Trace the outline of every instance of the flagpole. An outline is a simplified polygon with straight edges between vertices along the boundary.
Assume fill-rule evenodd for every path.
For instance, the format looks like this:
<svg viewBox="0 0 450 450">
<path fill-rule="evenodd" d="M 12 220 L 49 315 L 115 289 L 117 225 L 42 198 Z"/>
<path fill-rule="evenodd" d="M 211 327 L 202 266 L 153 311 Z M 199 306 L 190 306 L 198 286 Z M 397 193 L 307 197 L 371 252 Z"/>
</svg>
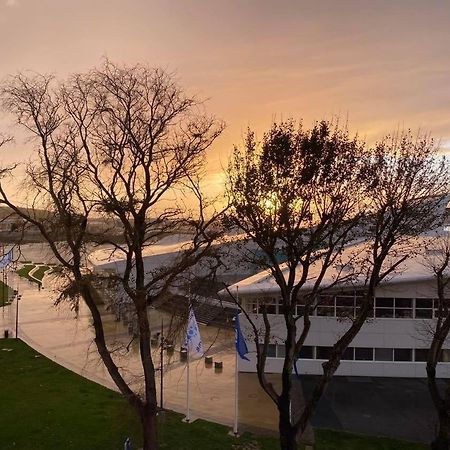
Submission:
<svg viewBox="0 0 450 450">
<path fill-rule="evenodd" d="M 187 341 L 187 368 L 186 387 L 187 391 L 186 394 L 186 415 L 185 420 L 188 424 L 190 421 L 190 398 L 189 394 L 190 376 L 190 343 L 191 342 Z M 189 325 L 190 312 L 191 304 L 190 277 L 189 276 L 188 283 L 188 327 Z"/>
<path fill-rule="evenodd" d="M 5 299 L 5 272 L 3 267 L 2 272 L 2 307 L 3 305 L 2 310 L 3 318 L 4 320 Z M 5 255 L 4 252 L 4 245 L 2 245 L 2 260 L 3 260 Z"/>
<path fill-rule="evenodd" d="M 186 348 L 186 416 L 183 420 L 188 423 L 191 421 L 190 410 L 190 364 L 191 356 L 194 355 L 194 359 L 200 357 L 204 356 L 203 348 L 199 328 L 195 316 L 194 310 L 191 301 L 191 288 L 189 284 L 188 294 L 189 306 L 188 322 L 186 332 L 186 338 L 183 347 Z"/>
<path fill-rule="evenodd" d="M 164 323 L 163 319 L 161 319 L 161 323 L 160 352 L 160 377 L 161 375 L 160 382 L 160 409 L 163 410 L 163 390 L 164 386 L 163 382 L 163 378 L 164 372 L 163 374 L 164 353 Z"/>
<path fill-rule="evenodd" d="M 188 348 L 187 355 L 187 393 L 186 402 L 187 400 L 186 407 L 187 409 L 185 421 L 189 423 L 190 421 L 190 403 L 189 390 L 190 378 L 189 361 L 190 359 L 189 350 Z"/>
<path fill-rule="evenodd" d="M 238 377 L 239 373 L 238 368 L 238 354 L 237 347 L 235 344 L 235 409 L 233 431 L 233 433 L 236 437 L 238 434 L 238 392 L 239 388 L 238 383 Z M 236 286 L 236 299 L 239 306 L 239 286 Z M 237 342 L 237 331 L 235 331 L 235 338 Z"/>
</svg>

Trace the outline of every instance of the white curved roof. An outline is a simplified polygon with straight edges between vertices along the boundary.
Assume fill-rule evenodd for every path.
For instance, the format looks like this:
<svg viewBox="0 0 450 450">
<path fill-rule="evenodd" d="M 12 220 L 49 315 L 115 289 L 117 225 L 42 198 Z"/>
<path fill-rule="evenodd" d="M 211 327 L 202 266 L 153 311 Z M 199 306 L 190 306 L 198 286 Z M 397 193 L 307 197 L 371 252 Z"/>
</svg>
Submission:
<svg viewBox="0 0 450 450">
<path fill-rule="evenodd" d="M 450 240 L 449 232 L 443 229 L 439 234 L 430 233 L 411 239 L 408 244 L 408 250 L 397 248 L 402 255 L 409 253 L 408 259 L 398 266 L 395 272 L 391 274 L 383 281 L 382 285 L 420 282 L 434 279 L 430 264 L 431 259 L 438 257 L 438 238 Z M 348 280 L 348 276 L 356 271 L 345 269 L 347 262 L 352 261 L 353 267 L 363 267 L 365 258 L 370 247 L 367 243 L 362 242 L 347 247 L 344 251 L 339 263 L 328 269 L 322 283 L 324 288 L 333 284 L 338 280 L 336 287 L 350 287 L 354 288 L 363 287 L 367 281 L 364 274 L 355 275 L 352 280 Z M 240 295 L 265 295 L 277 294 L 280 290 L 269 270 L 265 270 L 232 285 L 228 289 L 234 296 L 238 290 Z M 311 266 L 308 279 L 302 289 L 306 290 L 311 289 L 321 267 L 319 262 Z M 386 268 L 396 260 L 392 258 L 386 262 Z M 285 263 L 282 268 L 287 278 L 288 270 Z M 228 291 L 222 290 L 219 294 L 226 296 Z M 297 278 L 302 274 L 299 268 Z M 344 276 L 347 276 L 347 280 L 341 281 Z M 354 259 L 356 255 L 360 255 L 358 259 Z"/>
<path fill-rule="evenodd" d="M 161 255 L 176 252 L 190 245 L 191 241 L 188 235 L 180 234 L 175 234 L 164 237 L 154 244 L 144 248 L 143 253 L 143 257 Z M 97 266 L 110 265 L 108 264 L 119 262 L 124 260 L 125 254 L 119 250 L 114 251 L 114 247 L 111 245 L 106 246 L 102 246 L 89 254 L 89 260 L 93 265 Z"/>
</svg>

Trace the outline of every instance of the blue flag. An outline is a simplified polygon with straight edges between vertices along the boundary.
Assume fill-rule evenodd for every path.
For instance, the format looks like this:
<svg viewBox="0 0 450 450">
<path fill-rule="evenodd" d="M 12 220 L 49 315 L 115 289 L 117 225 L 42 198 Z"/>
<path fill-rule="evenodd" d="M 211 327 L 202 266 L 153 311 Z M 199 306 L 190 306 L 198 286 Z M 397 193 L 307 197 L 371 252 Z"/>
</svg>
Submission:
<svg viewBox="0 0 450 450">
<path fill-rule="evenodd" d="M 236 350 L 240 357 L 240 358 L 245 360 L 250 361 L 248 357 L 244 356 L 248 353 L 248 350 L 244 337 L 240 328 L 239 317 L 238 313 L 235 317 L 235 340 Z"/>
<path fill-rule="evenodd" d="M 0 269 L 6 268 L 8 266 L 12 263 L 13 259 L 13 250 L 11 249 L 10 251 L 3 256 L 0 260 Z"/>
</svg>

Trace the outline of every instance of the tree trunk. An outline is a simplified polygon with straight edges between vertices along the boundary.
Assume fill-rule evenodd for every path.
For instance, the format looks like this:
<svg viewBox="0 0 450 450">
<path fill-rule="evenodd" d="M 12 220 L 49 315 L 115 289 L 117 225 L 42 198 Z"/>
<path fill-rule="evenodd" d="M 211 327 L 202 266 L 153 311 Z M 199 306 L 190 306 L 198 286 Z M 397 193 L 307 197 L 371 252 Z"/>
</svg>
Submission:
<svg viewBox="0 0 450 450">
<path fill-rule="evenodd" d="M 429 391 L 434 405 L 438 415 L 438 433 L 435 439 L 431 444 L 431 450 L 450 450 L 450 386 L 447 385 L 447 389 L 444 396 L 440 393 L 437 383 L 436 376 L 436 367 L 439 353 L 442 347 L 442 341 L 439 340 L 438 332 L 434 336 L 429 352 L 426 370 L 427 370 L 427 378 Z M 449 333 L 445 332 L 444 337 Z"/>
<path fill-rule="evenodd" d="M 290 409 L 290 403 L 289 399 L 285 398 L 280 398 L 278 407 L 279 409 L 279 424 L 280 446 L 281 450 L 297 450 L 298 448 L 295 429 L 291 424 Z"/>
<path fill-rule="evenodd" d="M 152 408 L 149 408 L 147 404 L 141 411 L 140 415 L 141 419 L 143 434 L 143 450 L 158 450 L 157 435 L 157 419 L 156 410 Z"/>
<path fill-rule="evenodd" d="M 431 444 L 431 450 L 450 450 L 450 417 L 446 410 L 444 411 L 439 411 L 439 427 L 438 434 L 435 440 Z"/>
<path fill-rule="evenodd" d="M 296 434 L 292 429 L 292 427 L 281 427 L 279 428 L 280 438 L 280 446 L 281 450 L 298 450 L 298 445 L 296 439 Z M 289 429 L 284 429 L 287 428 Z"/>
</svg>

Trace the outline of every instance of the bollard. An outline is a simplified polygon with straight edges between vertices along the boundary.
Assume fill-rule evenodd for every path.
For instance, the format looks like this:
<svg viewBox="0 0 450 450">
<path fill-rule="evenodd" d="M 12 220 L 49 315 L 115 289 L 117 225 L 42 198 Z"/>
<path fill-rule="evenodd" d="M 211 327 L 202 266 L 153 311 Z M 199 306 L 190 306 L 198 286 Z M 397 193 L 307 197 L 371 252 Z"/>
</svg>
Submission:
<svg viewBox="0 0 450 450">
<path fill-rule="evenodd" d="M 124 450 L 132 450 L 132 444 L 130 438 L 127 438 L 124 444 Z"/>
<path fill-rule="evenodd" d="M 128 325 L 128 333 L 129 335 L 133 335 L 134 333 L 134 326 L 132 322 L 129 322 Z"/>
</svg>

